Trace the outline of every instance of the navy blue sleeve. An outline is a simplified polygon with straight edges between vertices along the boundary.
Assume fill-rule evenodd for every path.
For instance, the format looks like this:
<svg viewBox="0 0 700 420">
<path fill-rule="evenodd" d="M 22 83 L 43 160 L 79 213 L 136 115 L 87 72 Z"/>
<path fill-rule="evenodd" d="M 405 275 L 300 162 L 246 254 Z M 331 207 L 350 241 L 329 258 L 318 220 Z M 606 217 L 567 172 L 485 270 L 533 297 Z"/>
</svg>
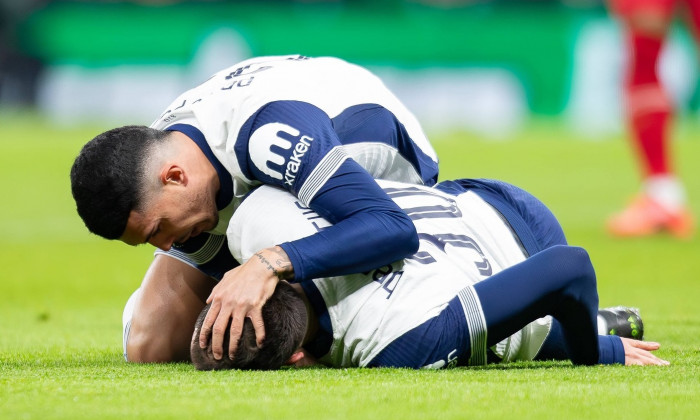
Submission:
<svg viewBox="0 0 700 420">
<path fill-rule="evenodd" d="M 561 325 L 555 318 L 552 322 L 552 327 L 550 332 L 534 360 L 567 360 L 570 358 L 565 341 Z M 625 364 L 625 355 L 623 343 L 620 337 L 612 335 L 598 335 L 598 363 L 603 364 Z"/>
<path fill-rule="evenodd" d="M 295 281 L 302 281 L 318 277 L 342 275 L 374 269 L 410 255 L 418 249 L 418 236 L 410 218 L 396 205 L 376 183 L 369 173 L 345 154 L 329 116 L 319 108 L 307 103 L 296 101 L 281 101 L 267 104 L 248 119 L 241 129 L 233 149 L 244 176 L 264 183 L 281 186 L 295 195 L 303 203 L 335 225 L 312 236 L 281 245 L 289 256 L 294 269 Z"/>
<path fill-rule="evenodd" d="M 367 271 L 403 258 L 416 252 L 419 244 L 416 230 L 411 220 L 386 194 L 376 183 L 372 177 L 354 161 L 346 160 L 318 193 L 310 204 L 311 208 L 334 225 L 306 238 L 281 244 L 294 268 L 295 281 L 302 281 L 325 276 L 334 276 Z"/>
<path fill-rule="evenodd" d="M 598 335 L 599 361 L 600 364 L 625 364 L 625 355 L 623 343 L 620 337 L 613 335 Z"/>
</svg>

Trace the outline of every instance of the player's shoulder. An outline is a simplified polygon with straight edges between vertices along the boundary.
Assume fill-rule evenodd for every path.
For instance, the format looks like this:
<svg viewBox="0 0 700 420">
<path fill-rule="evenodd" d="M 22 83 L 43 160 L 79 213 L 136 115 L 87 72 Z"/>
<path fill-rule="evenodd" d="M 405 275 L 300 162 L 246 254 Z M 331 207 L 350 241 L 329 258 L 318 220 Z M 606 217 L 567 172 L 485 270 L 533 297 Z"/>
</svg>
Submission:
<svg viewBox="0 0 700 420">
<path fill-rule="evenodd" d="M 245 261 L 257 250 L 309 236 L 327 227 L 329 223 L 322 218 L 311 209 L 303 205 L 294 195 L 279 187 L 271 185 L 263 185 L 249 192 L 234 213 L 228 226 L 227 233 L 228 241 L 231 253 L 238 261 Z"/>
<path fill-rule="evenodd" d="M 248 193 L 237 208 L 232 217 L 229 227 L 238 225 L 253 224 L 257 224 L 259 220 L 274 220 L 282 225 L 289 223 L 298 222 L 308 219 L 312 213 L 314 217 L 319 217 L 315 212 L 301 203 L 298 198 L 286 190 L 278 186 L 266 184 L 257 187 Z"/>
<path fill-rule="evenodd" d="M 466 193 L 467 189 L 462 188 L 457 185 L 451 188 L 444 188 L 444 182 L 431 186 L 420 184 L 382 179 L 376 179 L 377 184 L 391 197 L 416 196 L 436 196 L 453 197 Z"/>
<path fill-rule="evenodd" d="M 345 68 L 350 69 L 359 67 L 359 66 L 349 63 L 339 58 L 327 56 L 323 57 L 310 57 L 302 55 L 280 55 L 276 56 L 263 56 L 255 57 L 239 62 L 219 71 L 212 77 L 224 75 L 224 76 L 231 75 L 238 76 L 244 74 L 260 74 L 264 73 L 273 74 L 277 72 L 283 72 L 285 73 L 297 71 L 303 72 L 312 69 L 332 68 L 337 69 Z M 285 81 L 289 83 L 288 77 Z"/>
<path fill-rule="evenodd" d="M 245 206 L 247 207 L 251 207 L 255 204 L 261 202 L 266 202 L 272 205 L 276 205 L 289 202 L 296 200 L 294 196 L 279 186 L 267 184 L 264 184 L 251 190 L 243 199 L 241 204 L 238 209 Z"/>
</svg>

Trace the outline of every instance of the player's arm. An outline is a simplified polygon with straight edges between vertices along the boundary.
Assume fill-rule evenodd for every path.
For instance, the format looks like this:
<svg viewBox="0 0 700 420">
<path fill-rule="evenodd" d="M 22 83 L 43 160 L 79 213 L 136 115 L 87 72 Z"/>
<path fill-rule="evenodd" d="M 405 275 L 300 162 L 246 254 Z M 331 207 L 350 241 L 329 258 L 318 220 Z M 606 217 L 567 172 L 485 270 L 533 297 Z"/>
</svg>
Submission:
<svg viewBox="0 0 700 420">
<path fill-rule="evenodd" d="M 188 348 L 192 331 L 185 326 L 193 324 L 215 284 L 215 280 L 220 280 L 224 274 L 238 265 L 230 253 L 225 235 L 202 234 L 182 244 L 175 245 L 168 251 L 156 250 L 155 257 L 144 278 L 140 290 L 139 296 L 132 308 L 133 315 L 128 318 L 129 333 L 124 336 L 125 357 L 131 362 L 163 362 L 188 360 L 189 356 Z"/>
<path fill-rule="evenodd" d="M 195 321 L 215 283 L 210 276 L 179 259 L 157 253 L 143 280 L 137 296 L 124 312 L 124 357 L 130 362 L 168 362 L 189 360 L 189 346 Z"/>
<path fill-rule="evenodd" d="M 241 131 L 241 137 L 234 147 L 242 172 L 249 178 L 285 188 L 318 213 L 336 225 L 302 240 L 289 242 L 277 247 L 262 250 L 240 267 L 227 273 L 208 299 L 212 306 L 202 328 L 199 345 L 206 346 L 210 332 L 215 357 L 222 357 L 223 333 L 232 319 L 229 355 L 233 355 L 246 317 L 253 322 L 259 344 L 264 338 L 264 327 L 260 310 L 280 279 L 299 281 L 325 275 L 338 275 L 375 268 L 412 254 L 418 247 L 417 233 L 410 219 L 381 189 L 366 171 L 345 155 L 329 118 L 323 111 L 307 103 L 285 101 L 269 104 L 248 121 Z"/>
<path fill-rule="evenodd" d="M 371 175 L 345 154 L 328 115 L 320 109 L 308 103 L 293 101 L 281 101 L 268 104 L 251 121 L 249 128 L 241 131 L 248 139 L 248 152 L 243 160 L 238 152 L 239 162 L 248 176 L 267 184 L 277 185 L 289 191 L 305 204 L 334 225 L 310 237 L 281 245 L 291 262 L 284 278 L 301 281 L 322 276 L 354 273 L 378 267 L 410 255 L 418 249 L 417 233 L 411 220 L 376 183 Z M 238 141 L 237 147 L 245 142 Z"/>
<path fill-rule="evenodd" d="M 335 276 L 361 272 L 373 269 L 403 258 L 414 253 L 418 247 L 418 239 L 415 227 L 410 219 L 386 194 L 376 183 L 372 177 L 354 161 L 346 160 L 310 203 L 309 207 L 333 224 L 313 235 L 279 245 L 285 251 L 294 270 L 294 281 L 303 281 L 320 277 Z"/>
</svg>

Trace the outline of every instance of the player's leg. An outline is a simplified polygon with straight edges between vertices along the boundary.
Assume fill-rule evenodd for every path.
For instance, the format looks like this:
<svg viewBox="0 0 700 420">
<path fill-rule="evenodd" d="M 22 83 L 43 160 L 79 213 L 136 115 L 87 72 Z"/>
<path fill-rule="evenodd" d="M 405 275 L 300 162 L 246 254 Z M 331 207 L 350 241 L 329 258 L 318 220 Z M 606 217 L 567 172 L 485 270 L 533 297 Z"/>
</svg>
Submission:
<svg viewBox="0 0 700 420">
<path fill-rule="evenodd" d="M 576 364 L 599 364 L 599 356 L 596 321 L 598 302 L 595 274 L 587 252 L 579 247 L 555 246 L 539 253 L 526 260 L 464 290 L 460 294 L 468 323 L 471 346 L 471 364 L 485 363 L 487 348 L 516 332 L 535 319 L 551 315 L 561 323 L 565 345 L 572 361 Z"/>
<path fill-rule="evenodd" d="M 671 161 L 670 138 L 669 132 L 672 118 L 672 104 L 659 78 L 659 61 L 663 45 L 671 23 L 676 0 L 617 0 L 612 2 L 614 11 L 621 17 L 627 37 L 627 44 L 629 52 L 628 67 L 624 89 L 626 104 L 626 116 L 642 170 L 643 183 L 642 194 L 636 198 L 628 208 L 612 217 L 608 223 L 609 232 L 617 236 L 638 236 L 652 234 L 665 229 L 678 236 L 685 237 L 692 232 L 693 224 L 685 205 L 685 192 L 682 184 L 675 174 Z"/>
<path fill-rule="evenodd" d="M 645 177 L 670 173 L 670 165 L 667 149 L 667 129 L 671 113 L 671 104 L 659 78 L 659 59 L 672 18 L 675 0 L 646 0 L 640 1 L 618 0 L 612 3 L 617 5 L 616 14 L 621 18 L 626 36 L 626 44 L 629 52 L 625 85 L 626 112 L 635 145 L 639 149 L 642 170 Z"/>
<path fill-rule="evenodd" d="M 127 336 L 125 338 L 125 355 L 130 362 L 164 362 L 189 360 L 189 345 L 197 317 L 205 305 L 205 301 L 215 284 L 213 280 L 198 270 L 176 259 L 159 253 L 154 259 L 145 276 L 140 289 L 140 296 L 133 301 L 134 305 Z"/>
<path fill-rule="evenodd" d="M 587 254 L 583 249 L 565 246 L 555 246 L 538 253 L 528 259 L 459 292 L 439 315 L 407 332 L 387 346 L 369 362 L 368 366 L 390 366 L 439 368 L 455 364 L 486 365 L 488 348 L 517 332 L 534 320 L 551 314 L 558 321 L 560 336 L 554 344 L 560 345 L 565 349 L 559 354 L 571 359 L 575 364 L 593 364 L 606 361 L 599 358 L 596 315 L 598 302 L 595 275 Z"/>
<path fill-rule="evenodd" d="M 563 229 L 555 216 L 547 206 L 537 198 L 528 192 L 516 186 L 498 180 L 478 179 L 462 179 L 454 181 L 444 181 L 437 187 L 443 190 L 454 193 L 459 193 L 460 191 L 473 190 L 488 202 L 500 211 L 502 215 L 506 218 L 520 240 L 528 255 L 533 255 L 542 250 L 557 245 L 568 245 Z M 604 315 L 609 318 L 612 308 L 599 310 L 598 317 Z M 637 313 L 635 318 L 639 318 Z"/>
</svg>

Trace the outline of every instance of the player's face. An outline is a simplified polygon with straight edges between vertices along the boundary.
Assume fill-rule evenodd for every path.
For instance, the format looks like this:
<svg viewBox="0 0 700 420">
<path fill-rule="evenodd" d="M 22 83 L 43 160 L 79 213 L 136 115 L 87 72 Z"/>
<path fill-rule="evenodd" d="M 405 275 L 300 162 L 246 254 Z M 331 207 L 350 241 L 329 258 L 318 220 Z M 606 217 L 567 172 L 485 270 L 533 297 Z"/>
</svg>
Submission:
<svg viewBox="0 0 700 420">
<path fill-rule="evenodd" d="M 149 243 L 163 250 L 169 250 L 174 243 L 182 243 L 204 231 L 212 230 L 218 224 L 218 214 L 214 197 L 204 191 L 195 191 L 191 188 L 164 188 L 157 196 L 150 198 L 144 211 L 131 211 L 124 234 L 120 239 L 127 244 L 134 245 Z"/>
</svg>

